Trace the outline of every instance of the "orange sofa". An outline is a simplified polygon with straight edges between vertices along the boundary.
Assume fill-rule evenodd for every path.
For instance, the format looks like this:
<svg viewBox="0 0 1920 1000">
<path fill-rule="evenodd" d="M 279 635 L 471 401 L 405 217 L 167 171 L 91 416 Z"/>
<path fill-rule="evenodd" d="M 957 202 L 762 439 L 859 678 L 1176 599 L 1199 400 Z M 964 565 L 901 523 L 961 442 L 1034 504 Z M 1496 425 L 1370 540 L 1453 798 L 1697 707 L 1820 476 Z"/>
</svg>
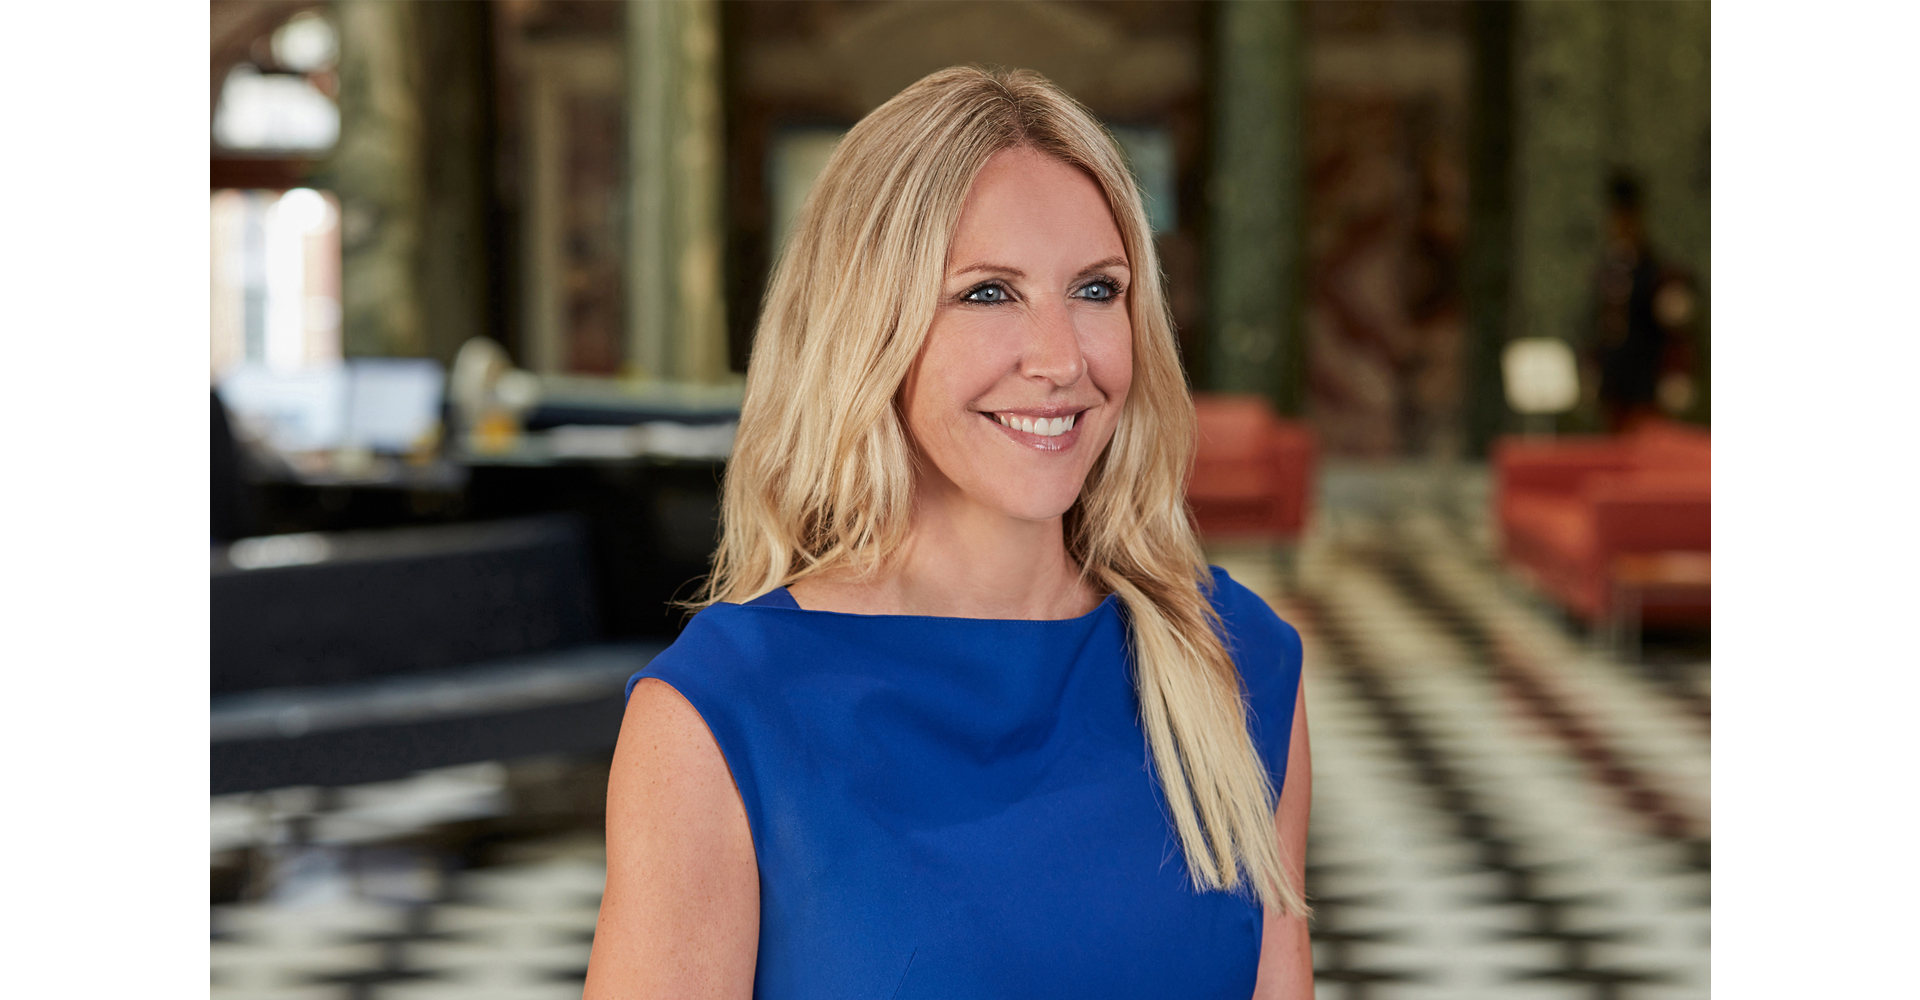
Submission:
<svg viewBox="0 0 1920 1000">
<path fill-rule="evenodd" d="M 1596 624 L 1621 611 L 1622 593 L 1628 593 L 1634 618 L 1654 624 L 1705 624 L 1711 611 L 1707 582 L 1711 532 L 1710 436 L 1706 431 L 1678 423 L 1654 422 L 1621 437 L 1504 438 L 1496 443 L 1493 457 L 1498 519 L 1505 559 L 1580 619 Z"/>
<path fill-rule="evenodd" d="M 1279 418 L 1265 397 L 1251 395 L 1195 394 L 1198 421 L 1198 444 L 1188 496 L 1200 532 L 1209 537 L 1252 537 L 1283 541 L 1297 541 L 1310 515 L 1317 456 L 1316 438 L 1305 425 Z"/>
</svg>

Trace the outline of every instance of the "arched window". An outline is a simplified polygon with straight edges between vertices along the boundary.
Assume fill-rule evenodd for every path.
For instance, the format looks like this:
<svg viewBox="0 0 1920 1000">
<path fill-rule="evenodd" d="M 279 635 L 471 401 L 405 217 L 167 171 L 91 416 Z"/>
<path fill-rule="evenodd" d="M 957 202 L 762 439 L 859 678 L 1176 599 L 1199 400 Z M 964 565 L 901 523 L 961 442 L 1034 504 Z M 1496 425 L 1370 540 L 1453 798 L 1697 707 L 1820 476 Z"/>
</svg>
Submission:
<svg viewBox="0 0 1920 1000">
<path fill-rule="evenodd" d="M 340 212 L 333 194 L 308 185 L 305 177 L 338 140 L 337 76 L 338 34 L 317 3 L 214 3 L 213 64 L 215 101 L 211 118 L 211 307 L 210 374 L 215 382 L 247 365 L 289 372 L 331 365 L 340 359 Z"/>
</svg>

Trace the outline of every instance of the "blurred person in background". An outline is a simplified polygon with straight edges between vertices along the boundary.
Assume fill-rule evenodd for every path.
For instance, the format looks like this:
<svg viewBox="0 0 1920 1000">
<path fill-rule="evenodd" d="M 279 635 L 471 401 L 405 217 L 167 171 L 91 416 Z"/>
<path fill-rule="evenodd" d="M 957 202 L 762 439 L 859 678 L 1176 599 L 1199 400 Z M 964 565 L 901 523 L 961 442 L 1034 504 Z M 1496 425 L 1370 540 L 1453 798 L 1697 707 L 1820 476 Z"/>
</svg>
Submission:
<svg viewBox="0 0 1920 1000">
<path fill-rule="evenodd" d="M 722 541 L 700 610 L 677 642 L 634 678 L 608 790 L 608 876 L 587 979 L 586 997 L 1311 997 L 1312 969 L 1302 885 L 1310 786 L 1298 634 L 1247 588 L 1205 565 L 1181 495 L 1195 428 L 1141 197 L 1113 141 L 1086 110 L 1037 74 L 951 69 L 928 75 L 865 117 L 833 153 L 780 259 L 757 331 L 735 450 L 725 479 Z"/>
<path fill-rule="evenodd" d="M 1626 172 L 1617 172 L 1610 178 L 1606 244 L 1597 284 L 1597 326 L 1592 363 L 1598 374 L 1598 395 L 1609 433 L 1623 433 L 1651 417 L 1682 414 L 1692 402 L 1691 351 L 1688 330 L 1696 307 L 1692 281 L 1679 269 L 1664 265 L 1653 252 L 1646 231 L 1641 184 Z"/>
</svg>

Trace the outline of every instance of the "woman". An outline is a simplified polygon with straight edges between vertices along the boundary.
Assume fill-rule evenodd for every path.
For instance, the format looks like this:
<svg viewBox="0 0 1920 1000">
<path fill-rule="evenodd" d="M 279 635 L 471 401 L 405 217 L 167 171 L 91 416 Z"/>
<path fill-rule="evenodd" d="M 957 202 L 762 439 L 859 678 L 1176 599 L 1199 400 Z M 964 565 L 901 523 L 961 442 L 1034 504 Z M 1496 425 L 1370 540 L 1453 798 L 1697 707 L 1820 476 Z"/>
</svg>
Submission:
<svg viewBox="0 0 1920 1000">
<path fill-rule="evenodd" d="M 1089 113 L 1036 74 L 947 69 L 915 83 L 853 128 L 820 177 L 775 273 L 758 332 L 723 502 L 723 537 L 700 615 L 633 683 L 608 795 L 608 880 L 587 983 L 587 997 L 1311 997 L 1311 964 L 1300 885 L 1309 789 L 1298 636 L 1249 591 L 1203 564 L 1182 496 L 1195 430 L 1140 197 L 1112 142 Z"/>
</svg>

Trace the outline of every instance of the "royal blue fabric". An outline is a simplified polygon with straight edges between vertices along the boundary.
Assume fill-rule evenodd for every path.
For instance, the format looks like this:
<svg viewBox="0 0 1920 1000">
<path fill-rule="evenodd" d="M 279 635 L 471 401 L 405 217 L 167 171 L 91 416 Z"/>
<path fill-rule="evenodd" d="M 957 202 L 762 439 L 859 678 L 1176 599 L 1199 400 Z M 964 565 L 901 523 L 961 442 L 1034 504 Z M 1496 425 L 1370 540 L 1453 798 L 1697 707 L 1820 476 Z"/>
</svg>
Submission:
<svg viewBox="0 0 1920 1000">
<path fill-rule="evenodd" d="M 1242 895 L 1193 891 L 1152 772 L 1128 671 L 1124 615 L 1115 597 L 1078 619 L 1040 621 L 856 615 L 802 610 L 782 589 L 746 605 L 715 604 L 694 617 L 678 640 L 627 685 L 650 676 L 672 685 L 704 718 L 728 764 L 745 806 L 759 867 L 762 908 L 755 995 L 763 1000 L 1058 997 L 1247 998 L 1254 986 L 1262 923 L 1259 905 Z M 1254 737 L 1277 787 L 1283 779 L 1301 662 L 1299 635 L 1256 596 L 1215 568 L 1213 597 L 1249 691 Z"/>
</svg>

